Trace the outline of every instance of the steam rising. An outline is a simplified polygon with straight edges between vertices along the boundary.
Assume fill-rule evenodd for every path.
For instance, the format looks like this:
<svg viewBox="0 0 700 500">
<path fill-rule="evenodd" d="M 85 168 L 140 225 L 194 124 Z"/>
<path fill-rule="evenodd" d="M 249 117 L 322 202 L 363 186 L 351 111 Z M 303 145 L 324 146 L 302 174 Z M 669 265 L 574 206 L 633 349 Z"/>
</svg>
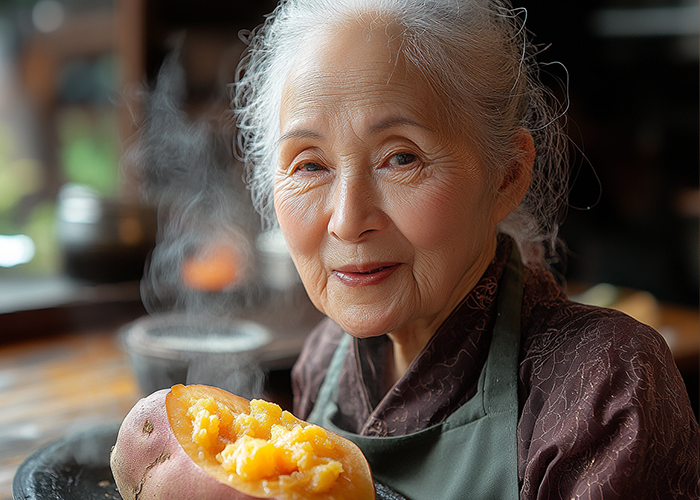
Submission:
<svg viewBox="0 0 700 500">
<path fill-rule="evenodd" d="M 186 380 L 187 384 L 197 383 L 219 387 L 239 396 L 248 399 L 259 398 L 263 392 L 265 381 L 265 374 L 258 364 L 250 357 L 238 354 L 232 354 L 228 356 L 210 358 L 205 356 L 199 356 L 192 360 L 189 366 Z"/>
<path fill-rule="evenodd" d="M 192 121 L 183 109 L 186 93 L 186 79 L 176 51 L 166 59 L 159 73 L 155 90 L 144 97 L 144 120 L 127 157 L 130 166 L 135 167 L 141 180 L 146 201 L 159 206 L 159 240 L 148 265 L 142 283 L 142 300 L 149 313 L 182 312 L 189 314 L 220 316 L 234 314 L 239 309 L 250 305 L 260 293 L 254 279 L 256 265 L 253 241 L 259 225 L 242 179 L 242 166 L 234 158 L 231 150 L 234 131 L 226 124 L 224 112 Z M 189 289 L 182 279 L 182 266 L 186 259 L 194 257 L 208 245 L 228 245 L 240 258 L 241 278 L 232 286 L 219 293 L 209 293 Z"/>
<path fill-rule="evenodd" d="M 125 158 L 128 168 L 133 168 L 141 182 L 145 201 L 158 207 L 159 228 L 158 243 L 147 265 L 141 285 L 142 300 L 148 312 L 155 317 L 187 317 L 182 326 L 197 324 L 196 328 L 187 327 L 187 335 L 198 344 L 198 354 L 190 352 L 186 383 L 201 383 L 217 386 L 247 398 L 260 397 L 266 376 L 255 360 L 245 349 L 229 354 L 214 347 L 201 349 L 212 336 L 209 326 L 238 317 L 239 313 L 261 302 L 264 290 L 258 277 L 255 242 L 260 222 L 254 211 L 244 182 L 242 165 L 234 159 L 232 148 L 234 129 L 227 125 L 225 106 L 197 120 L 191 119 L 184 109 L 187 90 L 185 74 L 176 51 L 166 59 L 159 73 L 155 89 L 143 95 L 143 122 Z M 185 266 L 213 248 L 226 249 L 236 267 L 236 279 L 221 289 L 199 289 L 186 282 Z M 208 274 L 195 269 L 195 276 Z M 237 335 L 233 328 L 229 335 Z M 214 271 L 210 276 L 218 278 Z"/>
</svg>

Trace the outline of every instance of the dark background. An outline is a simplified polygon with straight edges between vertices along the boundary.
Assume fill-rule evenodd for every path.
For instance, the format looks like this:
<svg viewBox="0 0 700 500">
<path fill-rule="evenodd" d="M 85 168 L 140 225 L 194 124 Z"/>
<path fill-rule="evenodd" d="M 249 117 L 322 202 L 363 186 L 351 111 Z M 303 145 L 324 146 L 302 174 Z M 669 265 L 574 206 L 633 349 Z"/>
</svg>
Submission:
<svg viewBox="0 0 700 500">
<path fill-rule="evenodd" d="M 568 114 L 568 131 L 572 141 L 572 173 L 570 207 L 561 234 L 569 249 L 566 275 L 569 281 L 591 283 L 606 282 L 652 292 L 658 299 L 696 306 L 698 302 L 697 247 L 697 206 L 699 133 L 698 124 L 698 36 L 601 36 L 596 33 L 594 21 L 597 13 L 606 8 L 626 8 L 674 7 L 678 1 L 606 1 L 567 2 L 544 0 L 520 3 L 529 10 L 528 25 L 537 44 L 550 45 L 540 56 L 540 62 L 561 61 L 568 69 L 570 106 Z M 549 66 L 542 78 L 563 97 L 559 84 L 567 77 L 561 67 Z"/>
</svg>

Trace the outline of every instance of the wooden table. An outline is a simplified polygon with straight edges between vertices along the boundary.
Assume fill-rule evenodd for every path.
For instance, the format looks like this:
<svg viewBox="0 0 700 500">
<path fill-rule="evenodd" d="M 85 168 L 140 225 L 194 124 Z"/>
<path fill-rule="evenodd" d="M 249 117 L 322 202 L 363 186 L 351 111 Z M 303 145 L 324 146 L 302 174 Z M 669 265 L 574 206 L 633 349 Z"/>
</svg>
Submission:
<svg viewBox="0 0 700 500">
<path fill-rule="evenodd" d="M 46 339 L 0 346 L 0 500 L 12 500 L 11 485 L 16 469 L 29 454 L 70 432 L 105 423 L 121 421 L 141 395 L 127 357 L 118 344 L 114 330 L 102 329 L 73 334 L 61 335 Z"/>
</svg>

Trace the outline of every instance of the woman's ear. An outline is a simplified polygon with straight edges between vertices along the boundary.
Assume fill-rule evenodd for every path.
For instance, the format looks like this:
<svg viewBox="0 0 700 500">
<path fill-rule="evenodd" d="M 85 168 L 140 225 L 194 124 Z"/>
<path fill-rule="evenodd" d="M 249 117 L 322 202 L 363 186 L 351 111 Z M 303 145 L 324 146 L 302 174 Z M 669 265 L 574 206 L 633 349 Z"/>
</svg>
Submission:
<svg viewBox="0 0 700 500">
<path fill-rule="evenodd" d="M 496 183 L 498 185 L 496 203 L 492 215 L 492 221 L 494 226 L 501 222 L 502 220 L 519 206 L 528 190 L 535 158 L 535 150 L 533 138 L 527 130 L 521 128 L 516 134 L 515 140 L 517 153 Z"/>
</svg>

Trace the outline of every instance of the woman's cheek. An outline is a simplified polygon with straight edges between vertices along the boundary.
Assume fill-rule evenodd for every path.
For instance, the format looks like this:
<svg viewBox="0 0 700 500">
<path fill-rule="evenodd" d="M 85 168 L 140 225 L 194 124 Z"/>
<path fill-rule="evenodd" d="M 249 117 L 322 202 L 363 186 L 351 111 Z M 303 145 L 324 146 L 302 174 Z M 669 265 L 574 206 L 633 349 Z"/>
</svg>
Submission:
<svg viewBox="0 0 700 500">
<path fill-rule="evenodd" d="M 312 302 L 323 312 L 323 306 L 320 299 L 324 293 L 326 278 L 321 256 L 323 240 L 326 233 L 326 228 L 323 222 L 323 215 L 319 201 L 312 199 L 320 197 L 307 194 L 300 195 L 292 190 L 280 188 L 275 190 L 275 208 L 278 221 L 288 247 L 291 256 Z"/>
<path fill-rule="evenodd" d="M 401 233 L 417 248 L 433 248 L 440 242 L 455 236 L 451 231 L 450 219 L 455 215 L 455 208 L 454 197 L 449 196 L 444 190 L 422 188 L 416 189 L 408 189 L 396 190 L 385 197 L 387 213 Z"/>
<path fill-rule="evenodd" d="M 274 198 L 275 212 L 286 241 L 291 244 L 290 238 L 296 239 L 308 237 L 306 233 L 322 223 L 322 208 L 323 196 L 319 189 L 307 190 L 288 179 L 287 179 L 276 184 Z"/>
<path fill-rule="evenodd" d="M 327 286 L 328 276 L 318 258 L 305 256 L 297 256 L 294 260 L 296 267 L 308 296 L 314 305 L 321 313 L 326 314 L 327 308 L 326 309 Z"/>
<path fill-rule="evenodd" d="M 493 196 L 485 178 L 474 175 L 454 175 L 438 178 L 422 192 L 421 206 L 425 207 L 426 217 L 431 220 L 436 229 L 439 227 L 441 231 L 447 231 L 451 234 L 455 231 L 461 232 L 468 228 L 472 228 L 478 232 L 490 223 L 490 213 L 493 202 Z M 480 235 L 474 234 L 475 238 Z"/>
</svg>

